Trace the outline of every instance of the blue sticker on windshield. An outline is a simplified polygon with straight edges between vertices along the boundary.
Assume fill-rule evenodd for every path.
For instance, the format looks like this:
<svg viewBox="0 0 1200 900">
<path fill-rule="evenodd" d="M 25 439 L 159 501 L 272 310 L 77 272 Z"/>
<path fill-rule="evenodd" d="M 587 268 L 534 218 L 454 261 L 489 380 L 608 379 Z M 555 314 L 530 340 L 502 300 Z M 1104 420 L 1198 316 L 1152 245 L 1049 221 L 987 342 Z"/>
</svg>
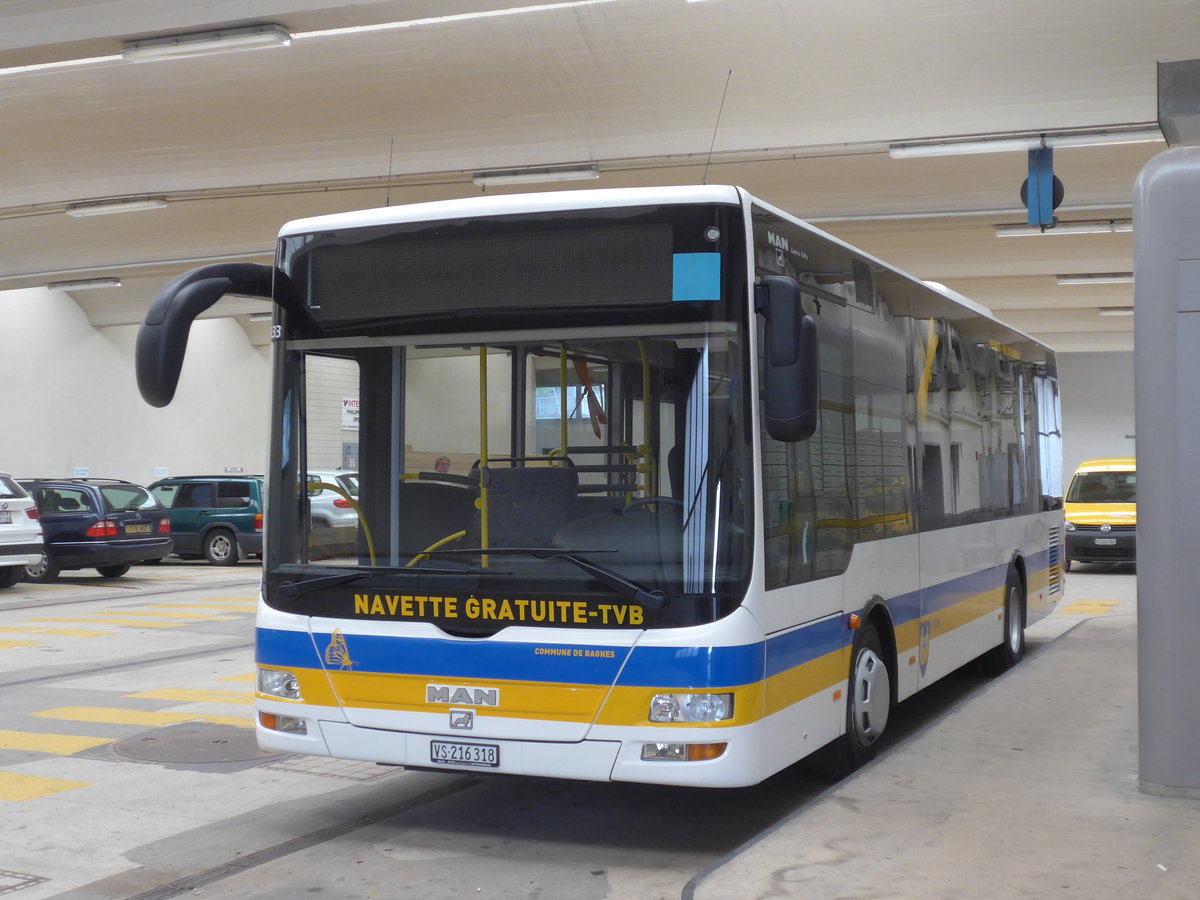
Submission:
<svg viewBox="0 0 1200 900">
<path fill-rule="evenodd" d="M 678 253 L 673 255 L 673 285 L 672 298 L 673 302 L 696 301 L 714 302 L 720 300 L 721 277 L 719 253 Z"/>
</svg>

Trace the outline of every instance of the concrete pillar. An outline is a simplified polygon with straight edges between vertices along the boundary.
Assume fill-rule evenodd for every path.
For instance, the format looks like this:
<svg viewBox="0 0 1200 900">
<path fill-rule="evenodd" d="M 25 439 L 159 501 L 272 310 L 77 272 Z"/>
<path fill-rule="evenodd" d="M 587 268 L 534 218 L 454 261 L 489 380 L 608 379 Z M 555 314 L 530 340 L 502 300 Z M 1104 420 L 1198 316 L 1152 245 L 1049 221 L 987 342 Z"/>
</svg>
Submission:
<svg viewBox="0 0 1200 900">
<path fill-rule="evenodd" d="M 1149 162 L 1138 176 L 1134 193 L 1135 347 L 1135 386 L 1138 471 L 1138 595 L 1139 771 L 1141 790 L 1154 794 L 1200 798 L 1200 554 L 1196 545 L 1196 524 L 1200 501 L 1200 146 L 1183 146 L 1164 151 Z"/>
</svg>

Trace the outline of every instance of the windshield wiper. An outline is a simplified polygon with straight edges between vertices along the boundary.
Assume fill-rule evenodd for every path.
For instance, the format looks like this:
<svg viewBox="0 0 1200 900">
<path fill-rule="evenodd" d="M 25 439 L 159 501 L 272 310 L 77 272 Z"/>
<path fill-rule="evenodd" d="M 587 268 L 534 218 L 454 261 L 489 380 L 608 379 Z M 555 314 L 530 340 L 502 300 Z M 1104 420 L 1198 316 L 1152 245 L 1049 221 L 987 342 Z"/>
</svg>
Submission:
<svg viewBox="0 0 1200 900">
<path fill-rule="evenodd" d="M 455 555 L 468 554 L 496 556 L 503 555 L 531 556 L 540 559 L 559 559 L 570 563 L 592 576 L 618 595 L 650 612 L 659 612 L 669 604 L 669 597 L 661 590 L 649 590 L 613 570 L 576 555 L 578 553 L 593 553 L 616 552 L 611 550 L 573 550 L 532 547 L 527 548 L 449 549 L 429 551 L 430 555 Z"/>
<path fill-rule="evenodd" d="M 401 574 L 442 575 L 512 574 L 478 568 L 458 569 L 436 568 L 378 568 L 366 571 L 358 570 L 290 582 L 284 582 L 278 586 L 277 590 L 280 595 L 292 598 L 299 597 L 312 591 L 340 585 L 375 576 L 389 577 Z"/>
<path fill-rule="evenodd" d="M 287 597 L 298 597 L 317 589 L 349 583 L 376 574 L 372 572 L 352 571 L 334 575 L 317 577 L 293 582 L 285 582 L 279 585 L 277 589 L 278 593 Z"/>
</svg>

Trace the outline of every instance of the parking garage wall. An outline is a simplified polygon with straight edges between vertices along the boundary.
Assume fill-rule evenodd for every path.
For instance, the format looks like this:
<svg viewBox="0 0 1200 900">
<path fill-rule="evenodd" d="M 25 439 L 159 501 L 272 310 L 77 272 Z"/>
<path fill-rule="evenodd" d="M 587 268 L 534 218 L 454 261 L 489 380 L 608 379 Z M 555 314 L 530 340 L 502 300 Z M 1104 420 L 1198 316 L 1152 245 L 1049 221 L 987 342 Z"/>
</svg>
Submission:
<svg viewBox="0 0 1200 900">
<path fill-rule="evenodd" d="M 62 476 L 84 468 L 92 477 L 115 477 L 148 484 L 163 470 L 172 475 L 220 473 L 227 470 L 260 473 L 265 470 L 270 380 L 268 347 L 254 347 L 234 318 L 199 320 L 193 327 L 178 390 L 172 405 L 160 410 L 146 405 L 138 392 L 133 368 L 137 325 L 94 328 L 78 305 L 66 294 L 34 289 L 0 293 L 0 468 L 19 476 Z"/>
<path fill-rule="evenodd" d="M 1089 458 L 1135 456 L 1134 391 L 1134 356 L 1132 352 L 1063 353 L 1058 356 L 1063 413 L 1063 455 L 1064 471 L 1068 479 L 1081 461 Z"/>
</svg>

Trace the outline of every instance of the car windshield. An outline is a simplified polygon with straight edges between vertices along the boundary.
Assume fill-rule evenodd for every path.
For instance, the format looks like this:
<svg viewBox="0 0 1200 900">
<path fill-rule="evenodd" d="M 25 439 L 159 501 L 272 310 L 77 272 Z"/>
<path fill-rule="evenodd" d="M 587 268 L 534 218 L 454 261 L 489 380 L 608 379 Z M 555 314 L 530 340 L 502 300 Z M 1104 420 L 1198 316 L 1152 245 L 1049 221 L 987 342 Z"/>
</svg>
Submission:
<svg viewBox="0 0 1200 900">
<path fill-rule="evenodd" d="M 1136 473 L 1132 471 L 1110 471 L 1106 472 L 1092 472 L 1075 474 L 1066 497 L 1066 502 L 1077 503 L 1134 503 L 1136 495 Z"/>
</svg>

